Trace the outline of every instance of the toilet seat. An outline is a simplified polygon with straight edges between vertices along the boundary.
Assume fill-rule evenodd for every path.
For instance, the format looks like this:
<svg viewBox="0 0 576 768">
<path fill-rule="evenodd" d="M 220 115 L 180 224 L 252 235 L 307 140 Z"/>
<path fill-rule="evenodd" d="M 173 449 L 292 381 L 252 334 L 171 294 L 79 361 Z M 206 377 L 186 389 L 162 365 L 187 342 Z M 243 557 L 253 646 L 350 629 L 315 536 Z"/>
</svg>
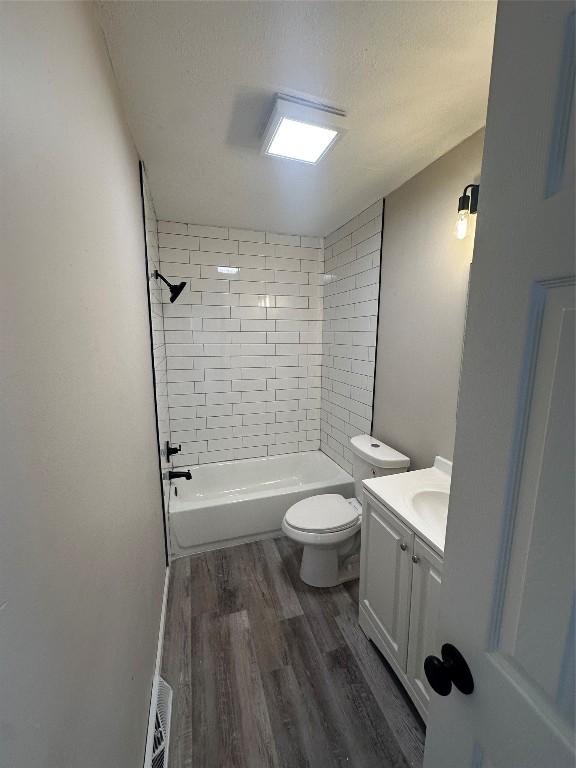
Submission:
<svg viewBox="0 0 576 768">
<path fill-rule="evenodd" d="M 286 513 L 284 521 L 291 529 L 304 533 L 319 534 L 337 533 L 357 526 L 360 520 L 359 503 L 352 504 L 340 494 L 323 494 L 304 499 L 293 505 Z"/>
</svg>

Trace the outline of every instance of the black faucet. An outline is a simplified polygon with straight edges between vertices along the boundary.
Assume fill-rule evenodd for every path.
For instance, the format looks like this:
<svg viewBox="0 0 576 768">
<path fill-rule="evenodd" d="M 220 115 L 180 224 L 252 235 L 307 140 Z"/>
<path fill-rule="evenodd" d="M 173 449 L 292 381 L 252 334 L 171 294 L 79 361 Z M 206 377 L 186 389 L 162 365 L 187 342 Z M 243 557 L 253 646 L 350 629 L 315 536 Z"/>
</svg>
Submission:
<svg viewBox="0 0 576 768">
<path fill-rule="evenodd" d="M 176 479 L 183 478 L 181 479 L 191 480 L 192 478 L 191 472 L 189 470 L 185 471 L 173 471 L 171 469 L 168 473 L 168 478 L 170 481 Z"/>
</svg>

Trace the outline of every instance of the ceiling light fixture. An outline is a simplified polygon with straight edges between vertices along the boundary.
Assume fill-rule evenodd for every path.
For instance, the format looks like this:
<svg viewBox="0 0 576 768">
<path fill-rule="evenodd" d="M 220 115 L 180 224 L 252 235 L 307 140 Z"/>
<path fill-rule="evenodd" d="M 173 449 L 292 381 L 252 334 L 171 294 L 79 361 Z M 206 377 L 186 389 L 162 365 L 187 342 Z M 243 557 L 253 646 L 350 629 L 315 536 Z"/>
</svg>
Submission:
<svg viewBox="0 0 576 768">
<path fill-rule="evenodd" d="M 266 155 L 294 160 L 309 164 L 316 164 L 345 132 L 344 125 L 345 112 L 339 109 L 304 99 L 283 94 L 278 94 L 264 136 L 262 151 Z"/>
<path fill-rule="evenodd" d="M 456 237 L 461 240 L 465 238 L 468 232 L 469 218 L 470 214 L 476 214 L 478 206 L 479 188 L 479 184 L 471 184 L 466 186 L 462 195 L 459 199 L 458 206 L 458 213 L 456 225 Z M 469 189 L 471 194 L 466 194 Z"/>
</svg>

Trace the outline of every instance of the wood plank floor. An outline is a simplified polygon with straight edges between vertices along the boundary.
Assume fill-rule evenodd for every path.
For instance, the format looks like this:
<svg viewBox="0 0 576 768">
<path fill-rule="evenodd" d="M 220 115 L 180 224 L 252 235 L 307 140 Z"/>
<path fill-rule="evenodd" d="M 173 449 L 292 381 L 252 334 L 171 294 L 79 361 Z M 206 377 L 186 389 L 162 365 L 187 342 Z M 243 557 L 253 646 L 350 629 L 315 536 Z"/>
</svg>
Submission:
<svg viewBox="0 0 576 768">
<path fill-rule="evenodd" d="M 330 589 L 312 589 L 299 580 L 300 547 L 284 537 L 236 546 L 172 562 L 163 656 L 163 675 L 174 690 L 169 768 L 332 768 L 402 768 L 422 766 L 424 726 L 384 660 L 360 630 L 357 620 L 357 582 Z"/>
</svg>

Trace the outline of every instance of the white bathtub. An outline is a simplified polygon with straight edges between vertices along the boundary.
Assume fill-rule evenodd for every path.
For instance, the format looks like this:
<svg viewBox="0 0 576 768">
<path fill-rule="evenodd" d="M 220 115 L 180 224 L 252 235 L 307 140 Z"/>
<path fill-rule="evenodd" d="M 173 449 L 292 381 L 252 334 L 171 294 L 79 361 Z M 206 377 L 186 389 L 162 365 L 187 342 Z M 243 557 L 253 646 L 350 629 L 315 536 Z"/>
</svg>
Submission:
<svg viewBox="0 0 576 768">
<path fill-rule="evenodd" d="M 284 514 L 291 505 L 308 496 L 326 493 L 339 493 L 348 498 L 354 496 L 354 485 L 352 477 L 321 451 L 306 452 L 188 467 L 192 473 L 192 480 L 179 479 L 171 482 L 169 514 L 172 555 L 179 556 L 268 536 L 279 532 Z"/>
</svg>

